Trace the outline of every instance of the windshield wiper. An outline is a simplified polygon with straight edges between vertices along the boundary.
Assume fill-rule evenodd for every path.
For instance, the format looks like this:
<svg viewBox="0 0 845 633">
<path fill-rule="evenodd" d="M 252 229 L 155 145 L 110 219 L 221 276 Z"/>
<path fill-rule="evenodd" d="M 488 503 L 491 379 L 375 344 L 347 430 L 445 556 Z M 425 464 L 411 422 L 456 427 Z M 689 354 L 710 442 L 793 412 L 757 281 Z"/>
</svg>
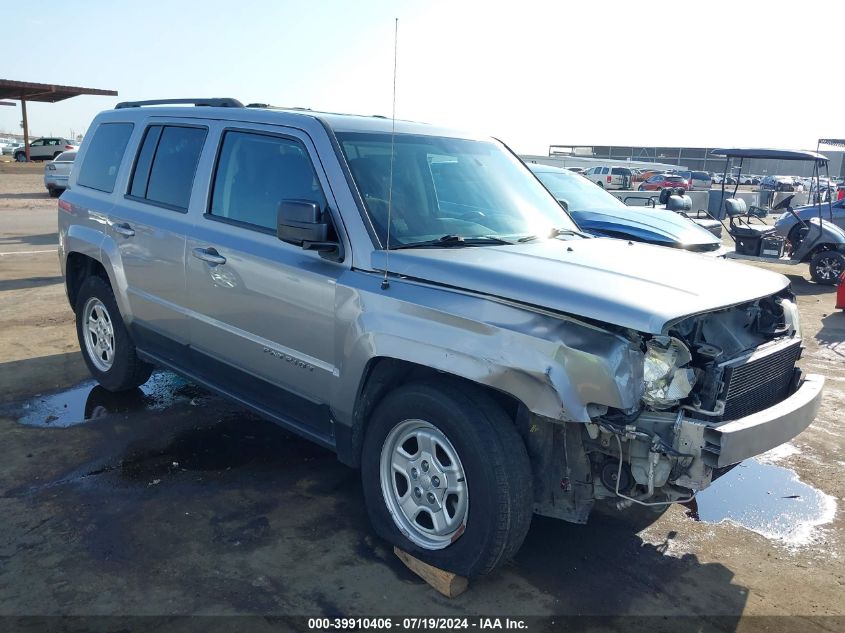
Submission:
<svg viewBox="0 0 845 633">
<path fill-rule="evenodd" d="M 573 229 L 557 228 L 552 228 L 546 238 L 552 239 L 562 235 L 571 235 L 586 238 L 590 238 L 591 236 L 582 232 Z M 523 243 L 533 241 L 539 239 L 538 235 L 528 235 L 517 240 L 518 242 Z"/>
<path fill-rule="evenodd" d="M 441 248 L 492 245 L 507 245 L 514 244 L 514 242 L 494 236 L 464 236 L 449 234 L 436 239 L 408 243 L 389 247 L 393 250 L 412 248 Z"/>
</svg>

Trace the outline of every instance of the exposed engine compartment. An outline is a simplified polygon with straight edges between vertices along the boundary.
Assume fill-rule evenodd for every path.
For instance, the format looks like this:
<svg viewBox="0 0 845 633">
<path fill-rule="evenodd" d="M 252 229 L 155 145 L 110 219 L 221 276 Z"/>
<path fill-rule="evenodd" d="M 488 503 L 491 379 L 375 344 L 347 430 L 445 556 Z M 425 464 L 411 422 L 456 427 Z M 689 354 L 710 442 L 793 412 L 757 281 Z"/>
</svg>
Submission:
<svg viewBox="0 0 845 633">
<path fill-rule="evenodd" d="M 801 352 L 799 319 L 793 296 L 788 289 L 777 294 L 721 310 L 688 317 L 671 324 L 662 336 L 643 337 L 639 342 L 644 355 L 644 392 L 639 406 L 632 411 L 609 410 L 588 424 L 565 425 L 575 427 L 559 434 L 562 457 L 567 466 L 561 485 L 569 495 L 552 492 L 553 497 L 569 496 L 568 516 L 560 515 L 566 505 L 561 498 L 539 511 L 579 522 L 585 521 L 595 500 L 614 501 L 619 509 L 636 504 L 655 507 L 692 499 L 695 492 L 708 486 L 719 473 L 707 436 L 707 430 L 772 406 L 793 394 L 800 380 L 800 371 L 795 366 Z"/>
</svg>

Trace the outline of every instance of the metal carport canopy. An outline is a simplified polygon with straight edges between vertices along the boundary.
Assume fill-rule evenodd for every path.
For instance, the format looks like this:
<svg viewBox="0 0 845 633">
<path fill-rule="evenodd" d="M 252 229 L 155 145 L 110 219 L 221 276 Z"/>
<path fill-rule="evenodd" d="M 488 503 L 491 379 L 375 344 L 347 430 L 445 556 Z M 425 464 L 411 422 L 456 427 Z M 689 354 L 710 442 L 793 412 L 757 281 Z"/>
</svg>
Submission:
<svg viewBox="0 0 845 633">
<path fill-rule="evenodd" d="M 26 101 L 35 101 L 53 103 L 77 96 L 84 95 L 117 96 L 117 91 L 79 87 L 37 83 L 0 79 L 0 99 L 12 99 L 21 101 L 25 150 L 27 159 L 29 161 L 29 140 Z"/>
<path fill-rule="evenodd" d="M 816 152 L 799 150 L 786 150 L 763 148 L 718 148 L 711 151 L 711 156 L 736 158 L 789 160 L 804 161 L 828 161 L 827 157 Z"/>
</svg>

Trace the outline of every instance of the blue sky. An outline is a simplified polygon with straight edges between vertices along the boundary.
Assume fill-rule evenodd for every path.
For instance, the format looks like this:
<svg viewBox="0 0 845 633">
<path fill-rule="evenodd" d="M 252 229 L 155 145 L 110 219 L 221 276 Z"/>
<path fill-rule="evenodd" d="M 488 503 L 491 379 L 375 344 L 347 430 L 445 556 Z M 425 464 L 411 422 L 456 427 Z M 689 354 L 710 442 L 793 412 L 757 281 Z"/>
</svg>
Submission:
<svg viewBox="0 0 845 633">
<path fill-rule="evenodd" d="M 707 0 L 691 3 L 580 2 L 328 1 L 185 0 L 122 2 L 94 0 L 4 2 L 0 6 L 0 24 L 7 25 L 6 38 L 54 44 L 41 52 L 6 46 L 0 66 L 0 78 L 119 90 L 119 98 L 82 96 L 57 104 L 29 104 L 32 133 L 44 135 L 84 131 L 93 116 L 120 100 L 188 96 L 231 96 L 242 100 L 364 114 L 390 114 L 391 102 L 394 16 L 400 18 L 397 116 L 496 135 L 522 153 L 544 153 L 551 143 L 682 145 L 746 145 L 813 147 L 818 136 L 845 137 L 845 66 L 839 34 L 845 21 L 845 3 L 811 0 L 779 6 L 768 2 Z M 19 131 L 20 108 L 0 108 L 0 131 Z M 60 25 L 69 35 L 65 38 L 27 35 Z"/>
</svg>

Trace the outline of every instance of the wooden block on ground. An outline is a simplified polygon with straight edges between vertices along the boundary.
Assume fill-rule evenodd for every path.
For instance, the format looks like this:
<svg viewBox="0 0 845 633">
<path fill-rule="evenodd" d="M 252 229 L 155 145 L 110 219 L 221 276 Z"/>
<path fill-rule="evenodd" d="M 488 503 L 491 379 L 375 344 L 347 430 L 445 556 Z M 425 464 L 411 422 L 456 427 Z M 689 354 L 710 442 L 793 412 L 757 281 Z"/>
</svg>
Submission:
<svg viewBox="0 0 845 633">
<path fill-rule="evenodd" d="M 424 562 L 395 546 L 394 553 L 408 568 L 441 594 L 449 598 L 453 598 L 465 592 L 468 587 L 468 582 L 467 578 L 435 567 Z"/>
</svg>

